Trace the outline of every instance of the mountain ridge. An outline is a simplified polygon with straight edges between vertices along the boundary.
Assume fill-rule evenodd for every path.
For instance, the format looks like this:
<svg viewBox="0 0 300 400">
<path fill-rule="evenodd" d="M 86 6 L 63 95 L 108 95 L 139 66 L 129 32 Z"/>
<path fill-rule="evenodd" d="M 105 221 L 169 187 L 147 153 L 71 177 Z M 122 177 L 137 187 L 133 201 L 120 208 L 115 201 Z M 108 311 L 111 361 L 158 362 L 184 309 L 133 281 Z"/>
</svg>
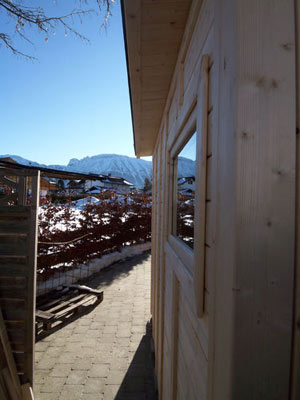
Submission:
<svg viewBox="0 0 300 400">
<path fill-rule="evenodd" d="M 91 156 L 87 156 L 81 159 L 74 158 L 70 159 L 67 165 L 50 165 L 42 164 L 29 160 L 17 155 L 5 154 L 7 155 L 1 155 L 0 158 L 9 157 L 21 164 L 26 165 L 46 167 L 65 171 L 87 173 L 92 173 L 116 176 L 121 177 L 134 184 L 138 188 L 142 188 L 144 185 L 145 177 L 152 181 L 152 161 L 149 161 L 123 155 L 113 154 L 102 154 Z M 179 171 L 178 176 L 190 176 L 195 174 L 195 165 L 194 161 L 184 158 L 179 158 Z"/>
</svg>

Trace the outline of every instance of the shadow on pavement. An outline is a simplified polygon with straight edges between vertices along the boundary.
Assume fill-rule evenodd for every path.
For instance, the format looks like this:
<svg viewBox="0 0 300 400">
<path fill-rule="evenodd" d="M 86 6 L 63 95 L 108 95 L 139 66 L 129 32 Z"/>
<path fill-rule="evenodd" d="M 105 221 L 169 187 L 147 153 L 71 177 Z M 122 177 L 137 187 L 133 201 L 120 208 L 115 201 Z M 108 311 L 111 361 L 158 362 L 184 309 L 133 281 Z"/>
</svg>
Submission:
<svg viewBox="0 0 300 400">
<path fill-rule="evenodd" d="M 78 282 L 81 284 L 85 284 L 93 288 L 97 288 L 102 285 L 106 286 L 112 283 L 116 279 L 122 277 L 126 277 L 130 272 L 137 264 L 141 264 L 149 258 L 151 254 L 151 250 L 148 250 L 139 255 L 135 255 L 118 261 L 119 262 L 114 263 L 91 276 Z"/>
<path fill-rule="evenodd" d="M 156 382 L 154 366 L 154 355 L 151 349 L 152 331 L 151 322 L 148 322 L 146 328 L 146 334 L 142 337 L 133 359 L 120 386 L 119 391 L 113 400 L 156 400 L 158 399 L 156 387 Z"/>
<path fill-rule="evenodd" d="M 87 278 L 79 280 L 77 284 L 81 284 L 89 286 L 92 288 L 97 288 L 102 285 L 107 285 L 112 283 L 116 279 L 127 276 L 132 269 L 138 264 L 142 263 L 150 257 L 150 251 L 146 251 L 141 254 L 125 259 L 123 259 L 113 264 L 94 274 Z M 98 301 L 93 304 L 89 305 L 82 308 L 81 312 L 73 315 L 65 319 L 65 321 L 56 325 L 49 331 L 43 331 L 39 333 L 38 337 L 36 337 L 36 342 L 37 342 L 56 332 L 62 328 L 73 322 L 94 310 L 96 306 L 102 305 Z M 38 332 L 39 330 L 37 327 L 36 329 Z"/>
</svg>

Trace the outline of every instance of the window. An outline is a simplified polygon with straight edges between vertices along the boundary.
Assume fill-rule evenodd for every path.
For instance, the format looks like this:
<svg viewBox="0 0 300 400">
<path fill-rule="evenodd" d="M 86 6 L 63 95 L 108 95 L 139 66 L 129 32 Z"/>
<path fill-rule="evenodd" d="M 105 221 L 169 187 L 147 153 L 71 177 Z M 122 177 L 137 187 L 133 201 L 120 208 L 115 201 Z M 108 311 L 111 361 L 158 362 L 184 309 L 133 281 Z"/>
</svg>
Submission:
<svg viewBox="0 0 300 400">
<path fill-rule="evenodd" d="M 196 164 L 196 141 L 197 133 L 193 132 L 189 139 L 179 152 L 173 159 L 174 171 L 174 194 L 175 200 L 173 204 L 173 222 L 172 233 L 181 240 L 188 246 L 193 249 L 194 247 L 194 219 L 195 197 L 195 186 Z"/>
<path fill-rule="evenodd" d="M 184 267 L 188 270 L 193 279 L 197 317 L 202 318 L 204 314 L 205 286 L 206 268 L 207 226 L 213 226 L 207 224 L 207 207 L 211 200 L 208 196 L 207 184 L 209 174 L 212 170 L 212 155 L 211 151 L 212 139 L 210 131 L 211 127 L 208 120 L 212 110 L 209 106 L 209 55 L 205 53 L 202 57 L 199 85 L 197 97 L 191 100 L 191 108 L 185 118 L 180 118 L 181 125 L 177 131 L 172 130 L 168 140 L 169 173 L 171 177 L 169 198 L 172 205 L 168 211 L 169 216 L 168 231 L 168 243 Z M 213 181 L 211 176 L 209 182 Z"/>
</svg>

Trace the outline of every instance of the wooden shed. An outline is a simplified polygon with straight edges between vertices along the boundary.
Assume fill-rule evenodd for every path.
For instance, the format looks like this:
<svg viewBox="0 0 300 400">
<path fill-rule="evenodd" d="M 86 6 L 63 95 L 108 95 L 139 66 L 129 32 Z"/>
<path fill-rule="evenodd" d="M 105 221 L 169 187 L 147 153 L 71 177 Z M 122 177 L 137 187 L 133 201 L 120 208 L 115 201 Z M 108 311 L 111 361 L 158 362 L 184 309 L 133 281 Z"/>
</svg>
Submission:
<svg viewBox="0 0 300 400">
<path fill-rule="evenodd" d="M 161 400 L 182 399 L 295 400 L 300 398 L 300 349 L 299 183 L 299 150 L 300 8 L 298 0 L 123 0 L 122 6 L 136 156 L 153 156 L 153 188 L 152 299 L 153 333 L 159 394 Z M 183 158 L 195 163 L 195 194 L 192 200 L 187 200 L 178 192 L 177 178 Z"/>
</svg>

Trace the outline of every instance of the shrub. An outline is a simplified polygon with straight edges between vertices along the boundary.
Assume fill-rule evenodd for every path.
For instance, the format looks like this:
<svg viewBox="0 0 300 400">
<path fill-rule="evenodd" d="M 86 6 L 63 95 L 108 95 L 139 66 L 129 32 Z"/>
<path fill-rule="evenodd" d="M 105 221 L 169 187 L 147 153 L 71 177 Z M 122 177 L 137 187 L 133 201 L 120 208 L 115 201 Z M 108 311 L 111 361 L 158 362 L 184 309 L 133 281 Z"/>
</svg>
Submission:
<svg viewBox="0 0 300 400">
<path fill-rule="evenodd" d="M 73 208 L 68 205 L 55 205 L 49 201 L 41 207 L 39 218 L 38 272 L 39 279 L 46 279 L 57 270 L 54 266 L 63 270 L 73 268 L 94 258 L 102 256 L 111 252 L 118 251 L 125 245 L 139 244 L 151 240 L 151 199 L 148 195 L 142 194 L 131 196 L 117 196 L 111 192 L 110 197 L 102 199 L 96 204 L 89 204 L 81 210 Z"/>
</svg>

